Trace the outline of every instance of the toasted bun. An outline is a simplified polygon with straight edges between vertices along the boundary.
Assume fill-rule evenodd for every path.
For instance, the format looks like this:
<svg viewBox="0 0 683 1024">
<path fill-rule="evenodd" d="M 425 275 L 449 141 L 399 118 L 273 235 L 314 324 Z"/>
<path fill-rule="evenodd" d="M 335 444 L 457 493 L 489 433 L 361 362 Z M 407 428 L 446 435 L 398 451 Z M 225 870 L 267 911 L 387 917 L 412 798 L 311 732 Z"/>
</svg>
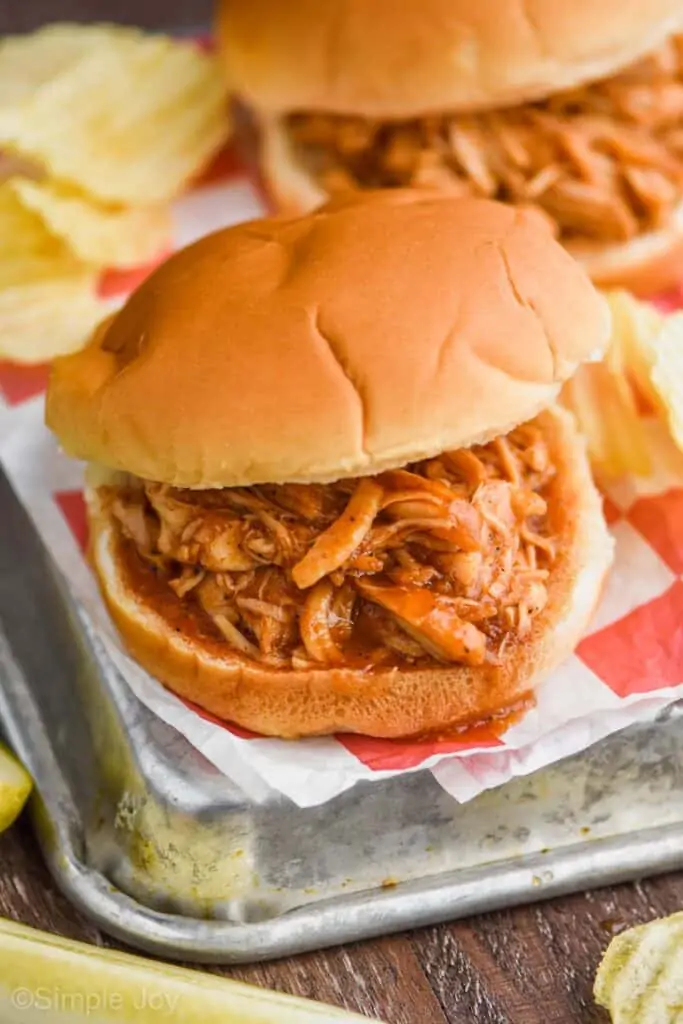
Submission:
<svg viewBox="0 0 683 1024">
<path fill-rule="evenodd" d="M 233 89 L 262 111 L 316 110 L 400 119 L 443 110 L 470 110 L 518 103 L 609 75 L 654 48 L 683 23 L 683 11 L 679 0 L 488 0 L 317 0 L 222 0 L 218 7 L 217 36 Z"/>
<path fill-rule="evenodd" d="M 624 287 L 641 296 L 651 296 L 679 284 L 683 278 L 683 204 L 677 210 L 667 228 L 642 235 L 627 243 L 609 244 L 588 242 L 568 246 L 569 251 L 580 261 L 595 284 L 604 287 Z M 260 158 L 263 181 L 274 208 L 283 215 L 293 216 L 314 209 L 327 201 L 329 197 L 296 157 L 279 118 L 264 117 L 259 119 Z"/>
<path fill-rule="evenodd" d="M 592 483 L 584 449 L 567 412 L 553 411 L 540 416 L 558 471 L 549 500 L 552 529 L 560 536 L 559 556 L 551 575 L 548 606 L 536 619 L 531 638 L 513 649 L 500 668 L 435 665 L 417 670 L 386 670 L 370 673 L 349 669 L 285 671 L 260 667 L 232 650 L 218 656 L 208 642 L 182 636 L 150 601 L 148 590 L 137 592 L 126 571 L 117 532 L 97 489 L 91 489 L 88 496 L 93 560 L 107 605 L 126 645 L 133 657 L 169 688 L 217 716 L 263 734 L 291 737 L 326 734 L 339 731 L 389 737 L 414 735 L 483 720 L 513 705 L 561 662 L 578 643 L 601 592 L 603 580 L 612 558 L 612 543 L 603 518 L 600 499 Z"/>
<path fill-rule="evenodd" d="M 288 481 L 321 481 L 371 473 L 501 434 L 549 405 L 579 362 L 600 351 L 609 338 L 609 312 L 580 268 L 553 239 L 538 218 L 484 200 L 455 200 L 444 195 L 395 191 L 336 200 L 313 215 L 295 220 L 274 219 L 248 223 L 214 234 L 174 256 L 142 285 L 112 322 L 101 327 L 86 350 L 55 361 L 48 390 L 46 419 L 70 454 L 139 476 L 180 486 L 217 487 Z"/>
</svg>

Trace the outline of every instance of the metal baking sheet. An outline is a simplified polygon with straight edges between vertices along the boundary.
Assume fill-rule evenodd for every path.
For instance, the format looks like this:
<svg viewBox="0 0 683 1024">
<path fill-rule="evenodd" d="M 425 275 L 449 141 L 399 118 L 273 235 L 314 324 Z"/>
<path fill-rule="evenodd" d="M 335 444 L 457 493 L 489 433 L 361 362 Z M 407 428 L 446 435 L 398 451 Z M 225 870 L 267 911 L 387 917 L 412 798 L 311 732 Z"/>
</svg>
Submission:
<svg viewBox="0 0 683 1024">
<path fill-rule="evenodd" d="M 40 842 L 56 881 L 73 902 L 108 932 L 130 944 L 161 955 L 199 961 L 244 962 L 275 957 L 673 869 L 683 863 L 683 716 L 675 706 L 656 723 L 633 727 L 566 761 L 458 806 L 426 771 L 360 786 L 322 806 L 301 810 L 279 795 L 254 804 L 173 731 L 142 707 L 107 661 L 0 470 L 0 713 L 8 737 L 38 783 L 33 812 Z"/>
</svg>

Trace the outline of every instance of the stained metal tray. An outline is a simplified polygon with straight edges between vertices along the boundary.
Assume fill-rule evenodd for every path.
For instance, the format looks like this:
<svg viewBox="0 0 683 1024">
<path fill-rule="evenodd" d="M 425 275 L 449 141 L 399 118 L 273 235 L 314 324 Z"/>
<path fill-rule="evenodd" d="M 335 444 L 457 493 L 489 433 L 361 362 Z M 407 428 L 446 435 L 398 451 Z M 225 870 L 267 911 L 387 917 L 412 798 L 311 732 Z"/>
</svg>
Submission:
<svg viewBox="0 0 683 1024">
<path fill-rule="evenodd" d="M 7 735 L 37 781 L 33 812 L 40 842 L 53 875 L 68 897 L 105 930 L 130 944 L 164 956 L 200 961 L 241 962 L 270 958 L 668 870 L 683 865 L 683 715 L 673 707 L 657 723 L 633 727 L 561 763 L 458 806 L 426 771 L 359 786 L 322 806 L 302 810 L 278 794 L 256 804 L 140 704 L 106 658 L 0 470 L 0 713 Z"/>
</svg>

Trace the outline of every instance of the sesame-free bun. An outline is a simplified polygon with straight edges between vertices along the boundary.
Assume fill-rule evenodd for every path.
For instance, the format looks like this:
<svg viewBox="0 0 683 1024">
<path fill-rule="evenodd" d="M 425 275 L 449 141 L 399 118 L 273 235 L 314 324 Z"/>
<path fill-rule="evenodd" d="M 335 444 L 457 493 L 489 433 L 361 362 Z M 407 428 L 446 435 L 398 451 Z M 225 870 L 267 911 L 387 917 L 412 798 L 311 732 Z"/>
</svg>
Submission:
<svg viewBox="0 0 683 1024">
<path fill-rule="evenodd" d="M 658 46 L 665 37 L 683 24 L 681 0 L 501 0 L 311 0 L 220 0 L 217 18 L 217 37 L 228 77 L 234 91 L 262 112 L 322 111 L 386 118 L 408 118 L 433 112 L 473 110 L 514 104 L 605 77 Z"/>
<path fill-rule="evenodd" d="M 500 666 L 471 667 L 434 664 L 426 668 L 365 671 L 352 669 L 278 670 L 251 661 L 225 645 L 218 646 L 197 634 L 176 631 L 168 601 L 182 603 L 169 589 L 163 602 L 155 602 L 150 587 L 139 587 L 129 574 L 120 535 L 108 510 L 105 489 L 92 485 L 88 493 L 92 559 L 110 613 L 129 652 L 147 670 L 170 689 L 219 717 L 263 734 L 290 737 L 327 734 L 339 731 L 389 737 L 408 736 L 456 727 L 500 713 L 532 691 L 576 646 L 596 605 L 612 556 L 612 544 L 602 513 L 601 502 L 590 477 L 583 441 L 578 438 L 569 413 L 547 410 L 539 419 L 558 470 L 549 493 L 549 527 L 559 537 L 558 555 L 548 582 L 549 599 L 545 609 L 534 619 L 533 634 L 521 644 L 509 647 Z M 96 483 L 116 483 L 98 474 Z"/>
<path fill-rule="evenodd" d="M 652 296 L 679 285 L 683 277 L 683 205 L 679 205 L 665 227 L 639 236 L 628 242 L 609 245 L 586 242 L 582 244 L 569 245 L 568 250 L 581 262 L 596 285 L 605 288 L 621 287 L 643 297 Z"/>
<path fill-rule="evenodd" d="M 683 204 L 676 209 L 666 227 L 637 236 L 629 242 L 609 243 L 595 241 L 571 242 L 565 247 L 583 265 L 594 284 L 604 288 L 619 287 L 626 288 L 641 296 L 651 296 L 678 285 L 683 277 Z M 258 119 L 259 154 L 262 177 L 273 208 L 283 215 L 293 216 L 315 209 L 330 198 L 311 173 L 297 157 L 280 117 L 267 116 Z"/>
<path fill-rule="evenodd" d="M 323 186 L 299 156 L 287 130 L 284 119 L 276 115 L 265 115 L 255 118 L 259 170 L 269 205 L 278 214 L 291 217 L 304 214 L 325 204 L 331 198 Z"/>
<path fill-rule="evenodd" d="M 263 483 L 326 481 L 375 472 L 502 434 L 547 406 L 580 362 L 600 352 L 608 340 L 610 315 L 581 268 L 558 244 L 538 217 L 485 200 L 458 200 L 443 194 L 396 191 L 353 194 L 302 218 L 257 220 L 210 235 L 172 257 L 139 288 L 116 317 L 101 326 L 85 350 L 55 361 L 47 394 L 47 421 L 69 454 L 138 476 L 183 487 L 213 488 Z"/>
</svg>

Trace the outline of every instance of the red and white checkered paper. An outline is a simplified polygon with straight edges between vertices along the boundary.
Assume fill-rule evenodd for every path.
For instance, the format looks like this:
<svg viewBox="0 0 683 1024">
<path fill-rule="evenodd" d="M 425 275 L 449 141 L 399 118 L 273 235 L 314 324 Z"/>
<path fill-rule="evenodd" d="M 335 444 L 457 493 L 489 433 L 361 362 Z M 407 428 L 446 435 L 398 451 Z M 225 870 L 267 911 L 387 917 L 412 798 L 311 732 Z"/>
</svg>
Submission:
<svg viewBox="0 0 683 1024">
<path fill-rule="evenodd" d="M 636 721 L 646 719 L 683 694 L 683 458 L 662 435 L 659 463 L 652 480 L 620 482 L 606 498 L 606 511 L 616 542 L 616 562 L 595 620 L 573 656 L 538 689 L 536 706 L 502 736 L 484 726 L 458 740 L 428 742 L 390 741 L 349 735 L 292 742 L 260 737 L 218 721 L 171 694 L 134 664 L 120 647 L 83 556 L 86 527 L 81 487 L 82 466 L 65 458 L 42 423 L 46 368 L 21 368 L 0 364 L 0 459 L 75 594 L 100 631 L 109 652 L 138 698 L 255 799 L 275 788 L 303 807 L 322 803 L 363 780 L 376 780 L 405 771 L 428 768 L 455 799 L 467 801 L 482 791 L 559 760 Z M 211 230 L 262 214 L 266 207 L 259 190 L 232 152 L 227 151 L 204 179 L 175 205 L 175 246 L 181 246 Z M 116 306 L 150 268 L 133 274 L 104 274 L 101 293 Z M 670 307 L 680 304 L 680 295 L 666 300 Z"/>
</svg>

